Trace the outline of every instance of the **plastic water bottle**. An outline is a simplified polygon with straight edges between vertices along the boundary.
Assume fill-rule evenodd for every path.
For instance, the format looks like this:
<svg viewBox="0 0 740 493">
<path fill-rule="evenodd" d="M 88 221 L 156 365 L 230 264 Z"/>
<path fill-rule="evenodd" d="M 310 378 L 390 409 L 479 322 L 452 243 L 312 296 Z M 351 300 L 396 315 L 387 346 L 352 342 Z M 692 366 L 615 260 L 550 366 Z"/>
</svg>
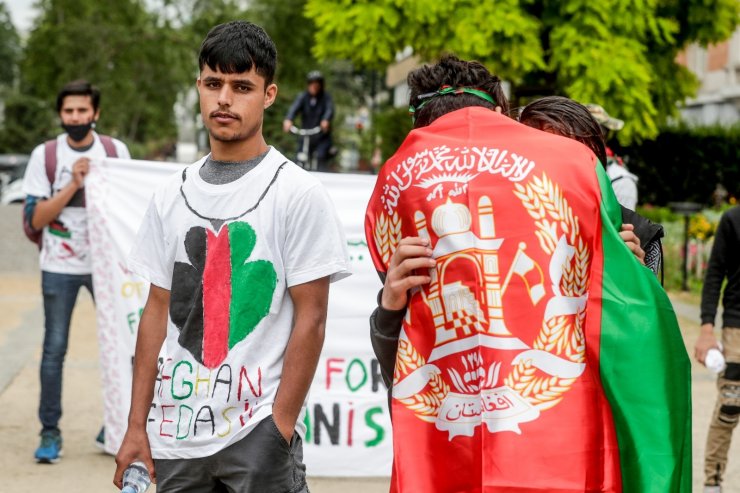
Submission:
<svg viewBox="0 0 740 493">
<path fill-rule="evenodd" d="M 726 367 L 726 362 L 722 352 L 722 348 L 721 343 L 719 348 L 712 348 L 708 350 L 705 360 L 705 364 L 706 368 L 713 372 L 717 374 L 721 373 Z"/>
<path fill-rule="evenodd" d="M 149 476 L 148 471 L 144 463 L 140 461 L 136 461 L 128 466 L 123 475 L 123 487 L 120 493 L 144 493 L 149 487 L 151 483 L 151 479 Z"/>
</svg>

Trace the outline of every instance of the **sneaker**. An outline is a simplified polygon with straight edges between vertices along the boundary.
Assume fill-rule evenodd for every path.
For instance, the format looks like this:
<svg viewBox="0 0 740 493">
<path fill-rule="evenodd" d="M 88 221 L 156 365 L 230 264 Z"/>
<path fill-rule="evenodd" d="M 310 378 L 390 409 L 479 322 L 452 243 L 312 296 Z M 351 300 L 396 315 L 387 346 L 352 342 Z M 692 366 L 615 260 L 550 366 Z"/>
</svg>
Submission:
<svg viewBox="0 0 740 493">
<path fill-rule="evenodd" d="M 103 426 L 100 430 L 98 434 L 95 439 L 95 445 L 101 450 L 105 450 L 105 427 Z"/>
<path fill-rule="evenodd" d="M 62 440 L 60 432 L 55 430 L 46 430 L 41 432 L 41 442 L 35 453 L 35 457 L 38 463 L 56 463 L 60 458 L 62 446 Z"/>
<path fill-rule="evenodd" d="M 721 488 L 719 485 L 711 486 L 705 485 L 703 491 L 705 493 L 721 493 Z"/>
</svg>

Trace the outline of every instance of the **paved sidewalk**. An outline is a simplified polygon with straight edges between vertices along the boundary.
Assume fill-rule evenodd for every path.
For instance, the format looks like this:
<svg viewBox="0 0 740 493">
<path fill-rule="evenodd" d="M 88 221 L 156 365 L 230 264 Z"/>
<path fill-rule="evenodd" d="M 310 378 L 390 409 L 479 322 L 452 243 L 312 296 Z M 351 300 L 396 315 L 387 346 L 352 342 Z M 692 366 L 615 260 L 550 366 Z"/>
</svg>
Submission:
<svg viewBox="0 0 740 493">
<path fill-rule="evenodd" d="M 38 373 L 42 331 L 41 301 L 38 272 L 9 273 L 0 271 L 0 391 L 0 408 L 3 418 L 0 423 L 0 490 L 4 493 L 28 493 L 41 491 L 84 492 L 96 493 L 117 490 L 110 484 L 114 466 L 113 458 L 98 451 L 93 442 L 101 424 L 102 408 L 101 388 L 98 372 L 98 356 L 93 305 L 87 293 L 83 292 L 72 322 L 69 351 L 65 367 L 63 400 L 64 412 L 61 425 L 64 433 L 65 456 L 59 464 L 47 466 L 34 464 L 33 453 L 38 441 L 37 406 L 39 388 Z M 703 451 L 707 428 L 716 394 L 713 376 L 704 368 L 694 363 L 692 369 L 694 408 L 693 424 L 694 456 L 694 492 L 701 492 Z M 312 493 L 379 493 L 388 491 L 388 478 L 357 479 L 311 478 L 309 483 Z M 691 352 L 698 325 L 698 307 L 674 300 L 687 347 Z M 736 435 L 731 452 L 725 493 L 740 493 L 740 436 Z"/>
</svg>

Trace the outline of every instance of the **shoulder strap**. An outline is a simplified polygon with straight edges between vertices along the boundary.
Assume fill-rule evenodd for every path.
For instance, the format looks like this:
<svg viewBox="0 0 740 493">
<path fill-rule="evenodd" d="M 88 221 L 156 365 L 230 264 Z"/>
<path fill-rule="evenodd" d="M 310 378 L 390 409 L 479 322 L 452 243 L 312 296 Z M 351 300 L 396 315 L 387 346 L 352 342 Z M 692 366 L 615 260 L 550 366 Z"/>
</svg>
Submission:
<svg viewBox="0 0 740 493">
<path fill-rule="evenodd" d="M 627 179 L 633 182 L 634 183 L 636 183 L 636 179 L 629 175 L 620 175 L 610 180 L 612 184 L 623 179 Z"/>
<path fill-rule="evenodd" d="M 45 165 L 46 175 L 50 185 L 50 189 L 53 190 L 53 186 L 55 178 L 56 169 L 57 163 L 57 139 L 53 139 L 45 142 Z"/>
<path fill-rule="evenodd" d="M 112 138 L 106 135 L 98 135 L 108 157 L 117 158 L 118 156 L 116 148 Z"/>
</svg>

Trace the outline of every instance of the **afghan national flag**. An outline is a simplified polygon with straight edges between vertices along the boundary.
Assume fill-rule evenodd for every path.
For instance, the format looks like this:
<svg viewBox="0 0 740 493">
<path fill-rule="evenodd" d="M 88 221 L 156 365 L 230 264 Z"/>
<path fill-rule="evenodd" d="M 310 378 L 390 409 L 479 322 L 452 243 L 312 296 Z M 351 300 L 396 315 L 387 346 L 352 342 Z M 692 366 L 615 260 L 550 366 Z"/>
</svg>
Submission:
<svg viewBox="0 0 740 493">
<path fill-rule="evenodd" d="M 436 261 L 430 284 L 412 294 L 398 347 L 392 398 L 394 457 L 392 492 L 690 492 L 691 479 L 690 365 L 669 300 L 650 270 L 640 264 L 619 238 L 620 210 L 601 165 L 586 147 L 572 140 L 531 129 L 489 110 L 473 107 L 446 114 L 427 127 L 412 131 L 395 155 L 383 166 L 366 214 L 366 234 L 376 268 L 385 273 L 392 253 L 403 236 L 429 237 Z"/>
</svg>

